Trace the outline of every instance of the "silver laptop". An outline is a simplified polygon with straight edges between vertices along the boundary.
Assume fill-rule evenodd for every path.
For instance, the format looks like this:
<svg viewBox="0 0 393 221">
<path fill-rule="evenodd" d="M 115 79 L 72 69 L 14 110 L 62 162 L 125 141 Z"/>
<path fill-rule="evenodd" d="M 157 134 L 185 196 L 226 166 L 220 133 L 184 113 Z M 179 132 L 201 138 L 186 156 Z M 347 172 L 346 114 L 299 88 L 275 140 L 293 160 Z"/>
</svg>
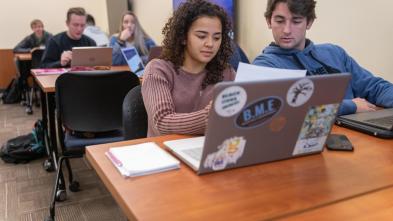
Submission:
<svg viewBox="0 0 393 221">
<path fill-rule="evenodd" d="M 164 143 L 172 152 L 199 174 L 273 161 L 311 154 L 320 153 L 323 149 L 327 137 L 330 132 L 335 119 L 338 108 L 342 100 L 350 78 L 349 74 L 326 75 L 298 78 L 252 82 L 225 82 L 217 84 L 214 88 L 214 101 L 210 110 L 207 129 L 204 137 L 168 141 Z"/>
<path fill-rule="evenodd" d="M 137 49 L 136 48 L 132 46 L 133 47 L 122 48 L 121 50 L 124 57 L 131 71 L 137 75 L 138 77 L 142 77 L 142 76 L 144 72 L 144 67 L 143 62 L 141 58 L 138 53 Z"/>
<path fill-rule="evenodd" d="M 360 131 L 377 137 L 386 138 L 393 138 L 393 107 L 388 109 L 382 109 L 377 111 L 371 112 L 358 113 L 354 114 L 339 116 L 337 119 L 337 124 L 346 127 Z"/>
<path fill-rule="evenodd" d="M 112 64 L 112 48 L 110 47 L 73 47 L 72 50 L 72 54 L 71 67 L 76 67 L 80 66 L 84 67 L 105 66 L 110 67 Z"/>
</svg>

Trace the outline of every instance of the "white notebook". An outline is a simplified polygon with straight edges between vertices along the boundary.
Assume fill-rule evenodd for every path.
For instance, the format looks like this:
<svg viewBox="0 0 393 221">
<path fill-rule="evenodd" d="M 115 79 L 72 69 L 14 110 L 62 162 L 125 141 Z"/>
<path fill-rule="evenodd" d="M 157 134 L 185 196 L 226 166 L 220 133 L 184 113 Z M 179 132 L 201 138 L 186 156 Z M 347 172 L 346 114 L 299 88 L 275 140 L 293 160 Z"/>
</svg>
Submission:
<svg viewBox="0 0 393 221">
<path fill-rule="evenodd" d="M 111 148 L 105 154 L 111 161 L 123 176 L 129 177 L 145 175 L 169 170 L 176 169 L 180 167 L 180 162 L 161 148 L 155 143 L 151 142 L 127 146 Z"/>
<path fill-rule="evenodd" d="M 274 68 L 259 66 L 251 64 L 248 64 L 240 62 L 237 70 L 236 75 L 235 82 L 259 81 L 266 80 L 285 79 L 290 78 L 305 77 L 306 75 L 307 70 L 298 70 L 286 69 Z"/>
</svg>

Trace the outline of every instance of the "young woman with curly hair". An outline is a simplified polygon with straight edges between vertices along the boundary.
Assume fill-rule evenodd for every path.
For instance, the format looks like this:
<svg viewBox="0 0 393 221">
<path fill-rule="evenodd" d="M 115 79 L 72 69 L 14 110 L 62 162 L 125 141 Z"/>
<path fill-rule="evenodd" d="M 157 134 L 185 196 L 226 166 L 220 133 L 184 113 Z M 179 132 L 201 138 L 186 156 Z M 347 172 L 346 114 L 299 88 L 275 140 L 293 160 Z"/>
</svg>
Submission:
<svg viewBox="0 0 393 221">
<path fill-rule="evenodd" d="M 150 62 L 145 69 L 142 90 L 143 99 L 148 115 L 148 137 L 166 134 L 204 134 L 207 122 L 208 114 L 211 107 L 213 87 L 216 83 L 223 81 L 234 81 L 235 73 L 228 63 L 232 53 L 231 40 L 228 34 L 231 28 L 227 15 L 221 7 L 203 0 L 190 0 L 180 5 L 166 24 L 163 30 L 164 37 L 163 44 L 163 49 L 160 59 L 155 59 Z"/>
</svg>

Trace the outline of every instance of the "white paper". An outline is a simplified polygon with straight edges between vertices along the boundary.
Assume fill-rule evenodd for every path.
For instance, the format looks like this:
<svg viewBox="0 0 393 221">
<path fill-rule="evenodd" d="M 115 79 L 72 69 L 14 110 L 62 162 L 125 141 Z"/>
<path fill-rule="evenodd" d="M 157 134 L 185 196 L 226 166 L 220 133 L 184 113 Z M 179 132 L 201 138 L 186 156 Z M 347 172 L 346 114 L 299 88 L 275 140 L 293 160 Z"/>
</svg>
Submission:
<svg viewBox="0 0 393 221">
<path fill-rule="evenodd" d="M 283 79 L 291 78 L 304 77 L 306 76 L 306 70 L 301 70 L 283 69 L 266 67 L 249 64 L 244 63 L 240 62 L 237 71 L 235 82 L 254 81 L 266 80 Z"/>
<path fill-rule="evenodd" d="M 122 175 L 127 176 L 137 176 L 160 172 L 168 170 L 175 169 L 180 167 L 180 162 L 165 151 L 156 144 L 152 142 L 139 144 L 121 147 L 111 148 L 109 150 L 106 154 Z"/>
</svg>

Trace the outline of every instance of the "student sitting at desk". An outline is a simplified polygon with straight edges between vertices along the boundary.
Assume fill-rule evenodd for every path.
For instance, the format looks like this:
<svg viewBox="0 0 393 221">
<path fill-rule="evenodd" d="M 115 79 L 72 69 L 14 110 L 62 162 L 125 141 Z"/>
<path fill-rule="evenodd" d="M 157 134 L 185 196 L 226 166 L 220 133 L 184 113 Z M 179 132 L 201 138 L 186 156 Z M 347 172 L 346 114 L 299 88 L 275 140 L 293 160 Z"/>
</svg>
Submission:
<svg viewBox="0 0 393 221">
<path fill-rule="evenodd" d="M 112 54 L 112 65 L 127 65 L 127 62 L 123 56 L 121 50 L 121 48 L 133 46 L 136 48 L 141 58 L 146 65 L 148 56 L 151 47 L 155 46 L 155 42 L 148 36 L 140 24 L 135 14 L 130 11 L 126 11 L 123 15 L 121 20 L 120 27 L 120 33 L 115 34 L 111 37 L 109 45 L 113 48 Z"/>
<path fill-rule="evenodd" d="M 352 78 L 342 103 L 339 110 L 339 115 L 352 114 L 356 112 L 376 111 L 376 106 L 387 107 L 393 107 L 393 84 L 381 78 L 377 77 L 362 67 L 351 57 L 347 53 L 344 49 L 336 45 L 330 44 L 315 44 L 310 40 L 306 38 L 306 31 L 310 29 L 316 17 L 315 12 L 316 1 L 312 0 L 269 0 L 267 4 L 267 8 L 265 16 L 268 26 L 272 31 L 275 42 L 272 43 L 262 51 L 264 52 L 256 58 L 253 63 L 257 65 L 280 68 L 293 69 L 307 69 L 307 75 L 313 75 L 337 73 L 348 72 L 352 74 Z"/>
<path fill-rule="evenodd" d="M 231 40 L 228 34 L 232 27 L 224 10 L 218 6 L 203 0 L 190 0 L 180 6 L 166 24 L 163 30 L 164 36 L 161 59 L 154 59 L 146 66 L 142 88 L 142 94 L 148 117 L 148 137 L 166 134 L 204 134 L 210 109 L 212 104 L 213 85 L 222 81 L 234 81 L 235 73 L 229 64 L 230 57 L 232 53 Z"/>
<path fill-rule="evenodd" d="M 32 28 L 33 33 L 25 37 L 22 41 L 17 44 L 13 50 L 14 52 L 19 53 L 23 53 L 30 52 L 32 49 L 40 47 L 45 47 L 45 46 L 47 42 L 52 36 L 52 34 L 44 30 L 44 25 L 42 21 L 38 19 L 34 19 L 30 24 L 31 30 Z"/>
<path fill-rule="evenodd" d="M 69 67 L 71 63 L 72 57 L 72 47 L 96 46 L 95 41 L 89 37 L 83 34 L 86 24 L 86 11 L 82 8 L 78 7 L 76 8 L 70 8 L 67 13 L 67 18 L 66 23 L 68 30 L 60 33 L 51 38 L 48 44 L 42 59 L 42 67 L 46 68 Z"/>
</svg>

